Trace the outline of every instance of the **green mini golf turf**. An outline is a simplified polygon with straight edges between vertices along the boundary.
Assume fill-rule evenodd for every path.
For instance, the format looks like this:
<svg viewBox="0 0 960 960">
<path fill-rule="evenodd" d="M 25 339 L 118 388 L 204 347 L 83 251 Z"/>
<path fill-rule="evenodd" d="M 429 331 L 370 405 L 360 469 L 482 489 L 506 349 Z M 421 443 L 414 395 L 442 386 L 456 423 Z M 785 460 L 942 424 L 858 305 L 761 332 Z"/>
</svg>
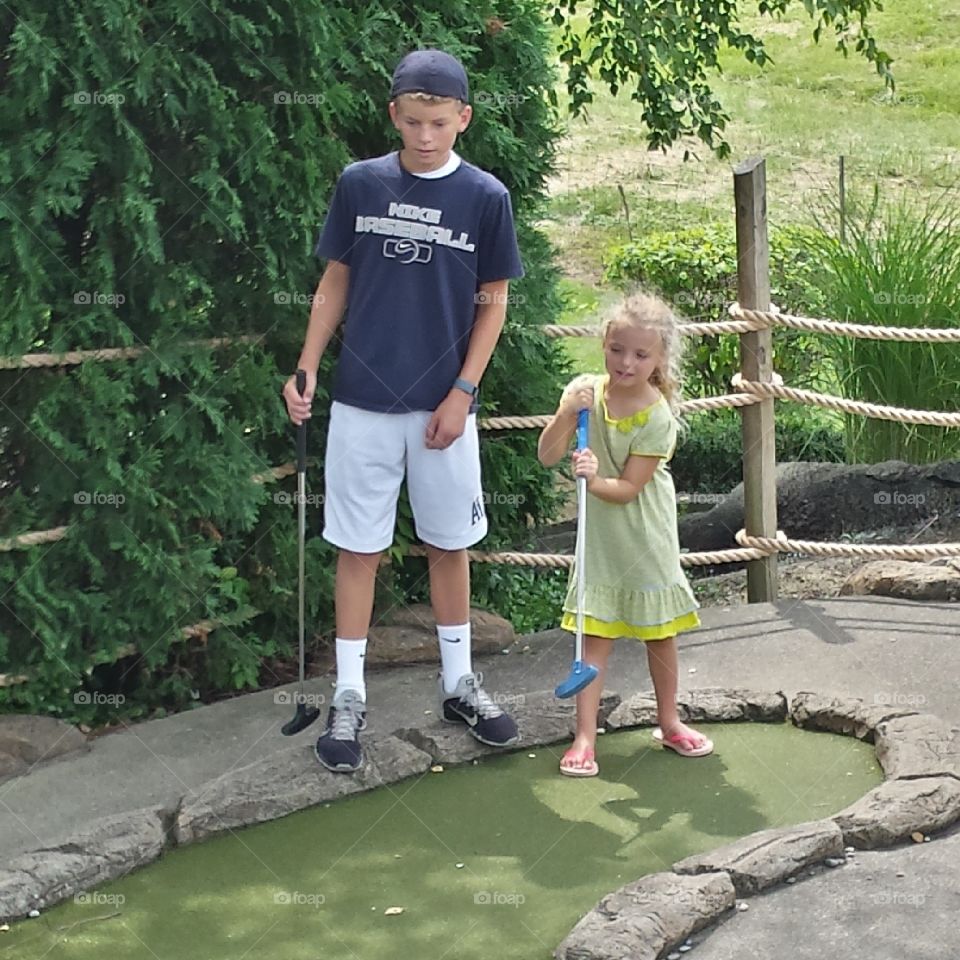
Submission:
<svg viewBox="0 0 960 960">
<path fill-rule="evenodd" d="M 0 956 L 27 960 L 222 960 L 327 960 L 381 960 L 386 957 L 474 960 L 546 960 L 577 919 L 604 894 L 644 874 L 668 869 L 674 861 L 761 829 L 829 817 L 882 781 L 871 747 L 851 738 L 801 731 L 787 724 L 702 725 L 717 745 L 709 758 L 685 759 L 651 745 L 649 729 L 605 735 L 598 742 L 599 779 L 562 779 L 555 770 L 564 745 L 535 749 L 433 773 L 171 852 L 153 865 L 0 933 Z"/>
</svg>

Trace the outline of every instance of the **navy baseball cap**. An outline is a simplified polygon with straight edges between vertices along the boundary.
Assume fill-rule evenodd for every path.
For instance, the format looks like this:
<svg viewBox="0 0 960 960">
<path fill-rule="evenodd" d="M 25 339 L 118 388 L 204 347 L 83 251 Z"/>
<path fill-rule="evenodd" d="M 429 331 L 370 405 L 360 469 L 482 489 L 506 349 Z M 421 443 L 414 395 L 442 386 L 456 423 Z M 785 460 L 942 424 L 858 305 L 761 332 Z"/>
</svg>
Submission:
<svg viewBox="0 0 960 960">
<path fill-rule="evenodd" d="M 458 59 L 443 51 L 432 49 L 412 51 L 400 61 L 393 74 L 390 96 L 392 100 L 401 94 L 419 92 L 437 96 L 455 98 L 467 103 L 469 97 L 468 79 L 464 68 Z"/>
</svg>

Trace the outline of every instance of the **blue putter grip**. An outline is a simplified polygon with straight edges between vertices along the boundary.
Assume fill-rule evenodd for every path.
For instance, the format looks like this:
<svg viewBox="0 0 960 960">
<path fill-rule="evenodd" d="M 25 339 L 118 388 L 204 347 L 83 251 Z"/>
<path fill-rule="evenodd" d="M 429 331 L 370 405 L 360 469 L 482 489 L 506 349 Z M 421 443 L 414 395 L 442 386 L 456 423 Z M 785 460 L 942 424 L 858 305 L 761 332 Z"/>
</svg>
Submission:
<svg viewBox="0 0 960 960">
<path fill-rule="evenodd" d="M 577 449 L 582 450 L 588 446 L 588 428 L 589 410 L 585 408 L 578 412 L 577 433 Z"/>
<path fill-rule="evenodd" d="M 305 473 L 306 469 L 306 421 L 304 421 L 297 427 L 297 472 L 301 473 Z M 296 387 L 298 394 L 302 396 L 306 388 L 306 382 L 307 378 L 306 371 L 302 369 L 297 369 L 296 374 Z"/>
</svg>

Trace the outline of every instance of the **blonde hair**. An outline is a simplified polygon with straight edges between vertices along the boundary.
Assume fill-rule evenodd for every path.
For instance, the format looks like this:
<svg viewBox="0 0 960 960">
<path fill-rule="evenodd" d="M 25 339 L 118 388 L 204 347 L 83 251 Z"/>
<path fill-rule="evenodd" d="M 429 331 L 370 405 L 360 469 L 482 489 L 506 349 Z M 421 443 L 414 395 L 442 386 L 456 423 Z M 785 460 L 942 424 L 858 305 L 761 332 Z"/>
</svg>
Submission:
<svg viewBox="0 0 960 960">
<path fill-rule="evenodd" d="M 679 320 L 670 306 L 657 296 L 639 290 L 630 293 L 605 319 L 601 326 L 601 336 L 604 343 L 612 329 L 619 327 L 647 328 L 659 333 L 661 352 L 661 361 L 650 377 L 650 382 L 660 390 L 676 418 L 682 391 L 682 377 L 681 366 L 683 347 L 682 337 L 678 328 Z"/>
<path fill-rule="evenodd" d="M 445 96 L 440 96 L 419 91 L 402 93 L 394 97 L 394 102 L 415 101 L 431 105 L 449 103 L 454 103 L 459 111 L 463 110 L 465 103 L 457 98 Z"/>
</svg>

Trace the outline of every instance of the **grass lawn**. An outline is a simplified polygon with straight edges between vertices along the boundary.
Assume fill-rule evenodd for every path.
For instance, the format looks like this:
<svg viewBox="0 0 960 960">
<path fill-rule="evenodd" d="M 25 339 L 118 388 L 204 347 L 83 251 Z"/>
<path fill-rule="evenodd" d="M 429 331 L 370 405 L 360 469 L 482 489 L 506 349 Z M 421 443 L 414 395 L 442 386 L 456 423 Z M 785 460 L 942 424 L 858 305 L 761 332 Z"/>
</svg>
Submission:
<svg viewBox="0 0 960 960">
<path fill-rule="evenodd" d="M 762 36 L 775 63 L 762 70 L 728 51 L 722 58 L 724 74 L 716 79 L 714 90 L 732 118 L 726 132 L 734 163 L 757 153 L 766 156 L 770 225 L 808 221 L 837 197 L 838 155 L 845 155 L 848 195 L 866 196 L 878 181 L 887 195 L 904 188 L 925 196 L 955 187 L 960 146 L 960 0 L 890 0 L 885 11 L 870 17 L 880 46 L 892 56 L 898 92 L 891 101 L 873 67 L 855 53 L 844 60 L 826 33 L 819 47 L 812 41 L 812 22 L 798 9 L 779 22 L 753 15 L 744 18 L 745 25 Z M 614 97 L 598 86 L 588 120 L 571 120 L 559 154 L 559 169 L 550 186 L 551 198 L 543 226 L 560 251 L 560 262 L 567 278 L 565 323 L 593 323 L 599 310 L 614 297 L 601 283 L 604 256 L 611 246 L 648 231 L 680 227 L 733 216 L 731 162 L 719 160 L 693 140 L 666 153 L 649 153 L 636 105 L 625 95 Z M 596 351 L 592 341 L 570 342 L 571 355 L 587 364 Z M 682 159 L 685 146 L 696 154 L 686 164 Z"/>
</svg>

